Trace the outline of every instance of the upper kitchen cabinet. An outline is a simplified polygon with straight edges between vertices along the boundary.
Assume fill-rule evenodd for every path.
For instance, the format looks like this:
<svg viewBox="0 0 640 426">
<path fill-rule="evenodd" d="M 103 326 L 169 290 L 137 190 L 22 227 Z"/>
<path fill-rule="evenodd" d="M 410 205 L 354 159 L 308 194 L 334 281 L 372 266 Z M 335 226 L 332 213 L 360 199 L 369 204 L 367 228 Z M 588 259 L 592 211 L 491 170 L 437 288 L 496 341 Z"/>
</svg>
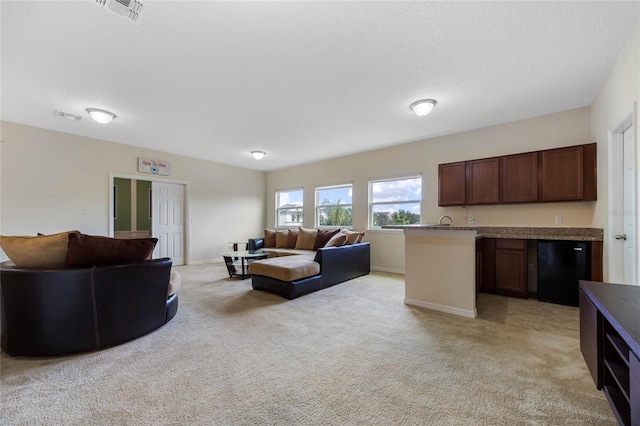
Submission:
<svg viewBox="0 0 640 426">
<path fill-rule="evenodd" d="M 438 172 L 439 176 L 438 182 L 439 184 L 438 191 L 439 206 L 454 206 L 466 204 L 466 173 L 465 162 L 456 162 L 458 163 L 440 164 Z"/>
<path fill-rule="evenodd" d="M 501 157 L 501 200 L 502 203 L 513 203 L 538 202 L 538 152 L 529 153 L 512 155 Z"/>
<path fill-rule="evenodd" d="M 500 164 L 499 158 L 489 158 L 487 159 L 475 160 L 466 162 L 466 190 L 467 188 L 466 199 L 468 205 L 489 204 L 498 204 L 500 200 L 499 188 Z"/>
<path fill-rule="evenodd" d="M 584 145 L 541 151 L 541 175 L 542 201 L 546 202 L 559 201 L 593 201 L 597 199 L 596 184 L 596 143 Z"/>
</svg>

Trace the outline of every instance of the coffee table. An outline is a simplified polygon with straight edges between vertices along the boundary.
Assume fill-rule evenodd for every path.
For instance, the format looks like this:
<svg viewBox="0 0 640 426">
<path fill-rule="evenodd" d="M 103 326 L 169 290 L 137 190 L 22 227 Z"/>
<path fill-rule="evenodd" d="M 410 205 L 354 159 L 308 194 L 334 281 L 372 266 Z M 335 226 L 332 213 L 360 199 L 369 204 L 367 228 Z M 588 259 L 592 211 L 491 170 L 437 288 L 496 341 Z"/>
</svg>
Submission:
<svg viewBox="0 0 640 426">
<path fill-rule="evenodd" d="M 248 272 L 248 268 L 251 262 L 256 260 L 265 259 L 268 257 L 268 253 L 260 250 L 251 250 L 247 251 L 236 251 L 224 253 L 222 254 L 230 276 L 231 278 L 236 277 L 243 279 L 249 278 L 251 276 Z"/>
</svg>

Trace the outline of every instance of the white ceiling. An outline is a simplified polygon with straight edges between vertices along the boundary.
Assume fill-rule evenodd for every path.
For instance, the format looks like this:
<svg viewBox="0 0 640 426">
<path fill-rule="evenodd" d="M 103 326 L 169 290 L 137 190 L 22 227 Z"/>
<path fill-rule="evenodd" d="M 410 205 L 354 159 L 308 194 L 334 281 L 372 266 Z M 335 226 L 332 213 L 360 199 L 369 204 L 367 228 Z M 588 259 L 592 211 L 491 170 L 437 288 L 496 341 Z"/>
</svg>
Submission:
<svg viewBox="0 0 640 426">
<path fill-rule="evenodd" d="M 136 24 L 106 10 L 92 0 L 27 2 L 1 2 L 1 119 L 9 121 L 260 170 L 277 169 L 584 106 L 591 104 L 640 20 L 640 2 L 585 1 L 577 2 L 246 2 L 146 0 L 142 18 Z M 420 98 L 434 98 L 439 102 L 431 115 L 419 118 L 409 110 L 409 104 Z M 89 107 L 108 109 L 119 115 L 110 125 L 97 125 L 84 112 Z M 57 109 L 86 116 L 79 122 L 54 116 Z M 255 149 L 268 152 L 262 161 L 253 160 L 248 152 Z"/>
</svg>

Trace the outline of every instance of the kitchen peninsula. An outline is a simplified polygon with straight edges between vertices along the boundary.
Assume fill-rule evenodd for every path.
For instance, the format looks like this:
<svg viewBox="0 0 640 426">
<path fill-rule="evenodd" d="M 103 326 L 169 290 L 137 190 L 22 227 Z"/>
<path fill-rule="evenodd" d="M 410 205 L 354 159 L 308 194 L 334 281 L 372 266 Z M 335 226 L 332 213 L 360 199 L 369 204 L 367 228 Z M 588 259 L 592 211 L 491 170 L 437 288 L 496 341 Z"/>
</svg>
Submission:
<svg viewBox="0 0 640 426">
<path fill-rule="evenodd" d="M 524 282 L 524 293 L 513 294 L 519 297 L 527 297 L 527 245 L 529 241 L 545 240 L 592 241 L 591 260 L 591 281 L 602 281 L 602 250 L 603 230 L 596 228 L 568 228 L 469 226 L 447 226 L 420 224 L 416 225 L 389 225 L 382 228 L 403 230 L 405 238 L 405 304 L 472 318 L 476 318 L 476 295 L 481 287 L 495 289 L 497 293 L 506 294 L 521 290 Z"/>
</svg>

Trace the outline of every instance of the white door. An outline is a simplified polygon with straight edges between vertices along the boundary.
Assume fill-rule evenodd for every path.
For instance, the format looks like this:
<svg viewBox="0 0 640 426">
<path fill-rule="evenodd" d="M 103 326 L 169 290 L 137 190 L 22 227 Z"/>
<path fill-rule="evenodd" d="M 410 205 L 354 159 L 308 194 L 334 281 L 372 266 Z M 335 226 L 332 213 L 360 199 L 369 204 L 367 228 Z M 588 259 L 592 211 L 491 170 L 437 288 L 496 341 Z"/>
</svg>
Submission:
<svg viewBox="0 0 640 426">
<path fill-rule="evenodd" d="M 635 272 L 637 257 L 636 238 L 636 195 L 635 180 L 636 172 L 635 163 L 636 159 L 634 137 L 634 127 L 633 125 L 623 132 L 623 189 L 624 209 L 623 232 L 622 237 L 619 241 L 624 245 L 624 284 L 636 284 L 636 270 Z"/>
<path fill-rule="evenodd" d="M 152 220 L 152 236 L 159 239 L 152 257 L 157 258 L 170 257 L 173 261 L 173 266 L 184 265 L 184 216 L 185 194 L 184 185 L 168 183 L 152 181 L 152 188 L 153 207 Z"/>
</svg>

